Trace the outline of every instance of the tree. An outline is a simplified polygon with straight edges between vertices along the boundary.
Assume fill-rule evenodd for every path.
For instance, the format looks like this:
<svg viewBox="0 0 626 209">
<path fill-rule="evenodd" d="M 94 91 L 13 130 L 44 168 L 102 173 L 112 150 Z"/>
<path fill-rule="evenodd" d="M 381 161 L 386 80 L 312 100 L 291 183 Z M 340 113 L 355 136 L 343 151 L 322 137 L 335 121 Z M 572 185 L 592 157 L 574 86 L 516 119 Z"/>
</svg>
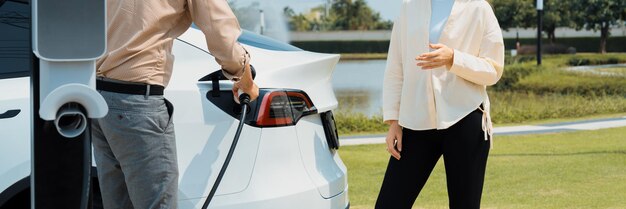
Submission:
<svg viewBox="0 0 626 209">
<path fill-rule="evenodd" d="M 548 38 L 553 45 L 556 42 L 555 31 L 557 27 L 571 27 L 575 26 L 574 17 L 575 13 L 572 9 L 572 1 L 554 0 L 546 0 L 544 7 L 544 19 L 543 21 L 544 25 L 543 30 L 548 36 Z M 536 19 L 536 12 L 535 17 Z"/>
<path fill-rule="evenodd" d="M 507 31 L 512 28 L 527 28 L 536 26 L 535 21 L 533 18 L 533 13 L 537 13 L 536 12 L 532 3 L 532 0 L 489 0 L 494 10 L 494 12 L 498 20 L 499 24 L 502 29 Z"/>
<path fill-rule="evenodd" d="M 293 9 L 289 7 L 285 7 L 283 10 L 284 15 L 286 16 L 288 20 L 289 30 L 294 31 L 307 31 L 311 29 L 311 24 L 309 20 L 302 14 L 296 14 Z"/>
<path fill-rule="evenodd" d="M 610 35 L 610 27 L 618 24 L 618 22 L 624 15 L 624 10 L 626 6 L 626 2 L 623 0 L 573 0 L 573 11 L 579 11 L 578 15 L 575 15 L 574 21 L 575 21 L 577 29 L 583 29 L 598 31 L 598 29 L 601 33 L 600 52 L 605 53 L 607 52 L 606 47 L 607 41 Z"/>
<path fill-rule="evenodd" d="M 536 0 L 491 0 L 495 13 L 502 29 L 507 30 L 518 27 L 523 28 L 537 27 L 536 19 L 537 21 Z M 551 43 L 555 43 L 556 39 L 555 34 L 556 27 L 570 27 L 574 26 L 571 1 L 555 0 L 545 0 L 544 7 L 544 15 L 543 19 L 544 25 L 543 30 L 547 35 Z"/>
<path fill-rule="evenodd" d="M 390 29 L 383 27 L 387 26 L 382 19 L 379 13 L 372 10 L 367 4 L 364 0 L 338 0 L 332 5 L 330 13 L 330 19 L 334 20 L 333 29 L 338 30 L 365 30 L 386 29 Z"/>
<path fill-rule="evenodd" d="M 367 5 L 366 0 L 337 0 L 333 2 L 328 15 L 326 14 L 325 7 L 321 6 L 312 9 L 310 13 L 304 14 L 296 14 L 293 10 L 288 7 L 284 9 L 284 13 L 289 19 L 290 30 L 298 31 L 321 30 L 388 30 L 392 28 L 393 22 L 388 20 L 383 20 L 380 14 Z"/>
</svg>

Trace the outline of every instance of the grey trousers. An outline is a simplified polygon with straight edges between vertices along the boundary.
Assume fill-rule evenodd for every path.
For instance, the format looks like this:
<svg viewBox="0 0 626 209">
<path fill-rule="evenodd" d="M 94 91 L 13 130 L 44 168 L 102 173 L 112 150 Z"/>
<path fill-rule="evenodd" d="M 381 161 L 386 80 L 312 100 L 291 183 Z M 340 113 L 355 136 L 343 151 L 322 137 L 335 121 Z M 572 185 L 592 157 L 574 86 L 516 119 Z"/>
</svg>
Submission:
<svg viewBox="0 0 626 209">
<path fill-rule="evenodd" d="M 107 102 L 109 109 L 108 115 L 104 118 L 92 121 L 92 136 L 94 152 L 104 209 L 177 209 L 178 171 L 174 128 L 171 115 L 173 111 L 171 104 L 162 96 L 148 96 L 123 94 L 101 91 L 102 95 Z"/>
</svg>

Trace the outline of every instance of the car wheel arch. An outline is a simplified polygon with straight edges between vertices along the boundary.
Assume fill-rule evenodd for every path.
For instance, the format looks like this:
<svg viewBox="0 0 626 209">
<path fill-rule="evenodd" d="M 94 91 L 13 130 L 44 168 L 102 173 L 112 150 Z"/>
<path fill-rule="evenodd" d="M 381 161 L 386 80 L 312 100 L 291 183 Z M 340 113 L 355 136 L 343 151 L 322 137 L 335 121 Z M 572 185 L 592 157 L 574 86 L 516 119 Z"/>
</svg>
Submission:
<svg viewBox="0 0 626 209">
<path fill-rule="evenodd" d="M 30 176 L 28 176 L 18 181 L 0 193 L 0 208 L 2 208 L 11 200 L 15 198 L 21 193 L 25 191 L 30 189 Z"/>
<path fill-rule="evenodd" d="M 29 191 L 31 187 L 31 176 L 29 175 L 18 181 L 3 191 L 0 192 L 0 209 L 4 209 L 5 205 L 19 196 L 22 192 Z M 97 171 L 96 167 L 92 167 L 91 174 L 92 181 L 92 185 L 97 187 L 92 187 L 94 190 L 94 194 L 99 194 L 99 191 Z M 95 191 L 95 188 L 98 188 L 98 191 Z M 98 208 L 97 206 L 93 208 Z"/>
</svg>

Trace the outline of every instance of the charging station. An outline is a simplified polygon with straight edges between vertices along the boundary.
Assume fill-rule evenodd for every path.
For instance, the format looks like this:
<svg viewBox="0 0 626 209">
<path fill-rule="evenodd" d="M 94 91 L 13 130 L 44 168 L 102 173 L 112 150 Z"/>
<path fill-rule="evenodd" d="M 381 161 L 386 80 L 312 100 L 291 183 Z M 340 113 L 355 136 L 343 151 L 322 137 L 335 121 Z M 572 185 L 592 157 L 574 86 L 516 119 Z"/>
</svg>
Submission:
<svg viewBox="0 0 626 209">
<path fill-rule="evenodd" d="M 95 89 L 96 60 L 106 52 L 106 0 L 32 0 L 32 50 L 39 60 L 31 77 L 33 113 L 33 120 L 31 191 L 31 204 L 33 209 L 46 209 L 50 208 L 79 209 L 87 208 L 90 197 L 91 176 L 90 172 L 92 165 L 90 119 L 105 117 L 108 111 L 107 103 Z"/>
</svg>

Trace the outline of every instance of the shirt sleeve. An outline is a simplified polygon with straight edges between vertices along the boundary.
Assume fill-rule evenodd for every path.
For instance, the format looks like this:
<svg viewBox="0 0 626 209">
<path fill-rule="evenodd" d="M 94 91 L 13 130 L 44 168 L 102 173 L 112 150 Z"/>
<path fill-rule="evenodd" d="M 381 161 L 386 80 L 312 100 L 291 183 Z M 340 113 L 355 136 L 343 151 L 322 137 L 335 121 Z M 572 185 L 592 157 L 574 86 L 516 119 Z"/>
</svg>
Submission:
<svg viewBox="0 0 626 209">
<path fill-rule="evenodd" d="M 399 119 L 400 103 L 403 85 L 403 81 L 402 46 L 401 34 L 403 21 L 402 22 L 402 16 L 395 21 L 392 31 L 390 45 L 388 53 L 387 64 L 384 76 L 383 87 L 383 120 L 386 122 Z"/>
<path fill-rule="evenodd" d="M 454 50 L 453 64 L 449 71 L 471 82 L 481 85 L 490 86 L 496 84 L 498 80 L 502 77 L 504 66 L 504 61 L 505 57 L 504 52 L 504 44 L 501 30 L 494 13 L 490 6 L 487 3 L 484 16 L 485 32 L 482 38 L 478 56 L 466 53 L 458 50 Z"/>
<path fill-rule="evenodd" d="M 238 21 L 226 0 L 187 0 L 191 17 L 193 21 L 205 35 L 208 49 L 215 58 L 218 64 L 222 66 L 223 71 L 227 78 L 238 77 L 242 74 L 245 66 L 249 63 L 250 57 L 246 50 L 237 41 L 242 32 Z"/>
</svg>

